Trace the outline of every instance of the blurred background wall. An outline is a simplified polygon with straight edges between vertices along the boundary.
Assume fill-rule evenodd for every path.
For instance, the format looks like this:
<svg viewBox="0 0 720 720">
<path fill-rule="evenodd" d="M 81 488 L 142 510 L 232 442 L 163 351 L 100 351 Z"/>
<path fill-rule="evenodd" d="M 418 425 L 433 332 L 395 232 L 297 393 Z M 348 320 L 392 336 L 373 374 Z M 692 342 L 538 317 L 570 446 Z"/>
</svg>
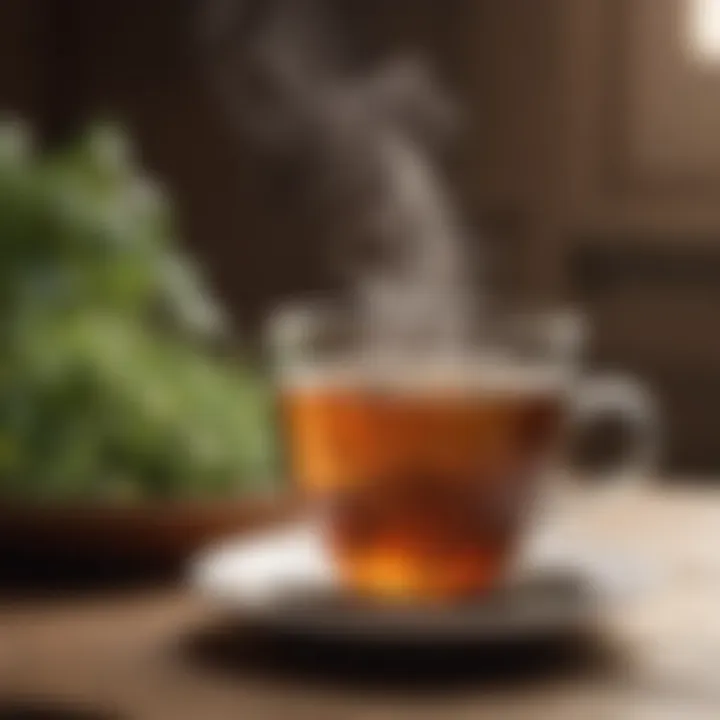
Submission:
<svg viewBox="0 0 720 720">
<path fill-rule="evenodd" d="M 714 331 L 720 295 L 720 63 L 691 50 L 692 18 L 699 0 L 502 0 L 337 0 L 339 14 L 380 54 L 388 49 L 419 46 L 428 54 L 466 110 L 464 139 L 457 153 L 457 190 L 471 220 L 486 238 L 495 281 L 519 301 L 578 302 L 594 322 L 593 361 L 642 374 L 660 394 L 667 420 L 668 466 L 687 475 L 720 470 L 720 335 Z M 92 117 L 118 117 L 128 125 L 140 144 L 144 162 L 165 180 L 176 198 L 186 241 L 207 263 L 215 283 L 233 311 L 241 331 L 254 333 L 267 306 L 280 296 L 321 288 L 328 282 L 328 270 L 314 236 L 313 220 L 298 201 L 298 179 L 271 163 L 239 139 L 209 87 L 195 31 L 201 0 L 4 0 L 0 5 L 0 106 L 33 119 L 47 143 L 61 140 Z"/>
</svg>

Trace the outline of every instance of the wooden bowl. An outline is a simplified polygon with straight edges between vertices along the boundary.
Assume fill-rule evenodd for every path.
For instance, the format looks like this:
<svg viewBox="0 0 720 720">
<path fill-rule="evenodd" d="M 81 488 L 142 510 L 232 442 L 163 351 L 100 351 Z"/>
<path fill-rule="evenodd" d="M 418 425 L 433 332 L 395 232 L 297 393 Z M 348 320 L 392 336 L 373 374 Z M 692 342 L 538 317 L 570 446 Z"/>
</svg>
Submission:
<svg viewBox="0 0 720 720">
<path fill-rule="evenodd" d="M 293 517 L 300 505 L 292 496 L 280 495 L 259 498 L 191 503 L 170 502 L 111 506 L 95 505 L 41 506 L 0 504 L 0 584 L 30 581 L 34 584 L 67 579 L 110 580 L 131 575 L 164 572 L 176 573 L 192 555 L 202 548 L 223 538 L 249 532 Z"/>
</svg>

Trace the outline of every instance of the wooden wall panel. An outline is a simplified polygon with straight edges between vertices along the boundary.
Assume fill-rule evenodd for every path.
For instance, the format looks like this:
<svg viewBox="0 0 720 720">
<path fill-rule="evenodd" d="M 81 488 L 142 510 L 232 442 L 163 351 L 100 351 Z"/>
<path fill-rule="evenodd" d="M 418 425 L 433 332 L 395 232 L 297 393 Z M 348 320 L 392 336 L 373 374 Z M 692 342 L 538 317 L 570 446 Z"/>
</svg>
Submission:
<svg viewBox="0 0 720 720">
<path fill-rule="evenodd" d="M 720 136 L 715 129 L 720 121 L 720 74 L 715 69 L 699 65 L 686 50 L 686 0 L 568 0 L 564 15 L 564 78 L 568 132 L 564 152 L 568 162 L 569 225 L 588 231 L 603 228 L 610 233 L 620 232 L 629 237 L 643 235 L 645 230 L 660 235 L 682 234 L 686 241 L 706 242 L 720 226 Z"/>
<path fill-rule="evenodd" d="M 566 266 L 574 296 L 588 314 L 594 327 L 593 360 L 599 365 L 627 368 L 651 382 L 661 401 L 667 428 L 666 448 L 669 468 L 715 472 L 720 468 L 720 445 L 716 440 L 720 421 L 720 343 L 713 327 L 720 303 L 720 139 L 713 118 L 720 118 L 720 75 L 715 68 L 700 66 L 687 51 L 686 0 L 571 0 L 565 4 L 563 82 L 568 133 L 564 148 L 567 207 L 563 239 L 568 261 Z"/>
<path fill-rule="evenodd" d="M 0 114 L 8 114 L 26 116 L 34 116 L 41 102 L 41 90 L 44 69 L 39 49 L 42 33 L 38 20 L 40 3 L 36 0 L 3 0 L 0 4 Z"/>
</svg>

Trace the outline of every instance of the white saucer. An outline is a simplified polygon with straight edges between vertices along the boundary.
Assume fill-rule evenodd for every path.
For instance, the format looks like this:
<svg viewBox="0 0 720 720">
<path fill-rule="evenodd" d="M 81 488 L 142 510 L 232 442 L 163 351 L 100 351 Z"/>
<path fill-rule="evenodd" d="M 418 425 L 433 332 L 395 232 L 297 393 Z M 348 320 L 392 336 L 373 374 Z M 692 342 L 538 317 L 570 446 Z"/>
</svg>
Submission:
<svg viewBox="0 0 720 720">
<path fill-rule="evenodd" d="M 647 566 L 629 562 L 627 555 L 601 553 L 595 548 L 550 536 L 537 538 L 504 588 L 481 599 L 446 606 L 429 608 L 389 605 L 372 605 L 347 598 L 340 590 L 332 564 L 324 548 L 320 531 L 310 523 L 301 523 L 222 544 L 200 555 L 191 567 L 191 582 L 196 589 L 247 625 L 287 634 L 345 640 L 352 638 L 375 642 L 478 642 L 514 640 L 571 632 L 594 623 L 603 609 L 633 595 L 648 583 Z"/>
</svg>

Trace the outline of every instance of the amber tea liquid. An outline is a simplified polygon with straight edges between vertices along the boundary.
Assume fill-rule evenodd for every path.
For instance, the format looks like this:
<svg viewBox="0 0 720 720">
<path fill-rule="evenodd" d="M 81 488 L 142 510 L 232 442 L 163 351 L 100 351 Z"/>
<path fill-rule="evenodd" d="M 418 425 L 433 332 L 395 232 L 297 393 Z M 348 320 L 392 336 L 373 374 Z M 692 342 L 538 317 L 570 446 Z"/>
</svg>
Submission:
<svg viewBox="0 0 720 720">
<path fill-rule="evenodd" d="M 401 373 L 379 379 L 357 371 L 328 372 L 286 384 L 281 397 L 288 433 L 293 474 L 302 489 L 322 501 L 328 512 L 329 543 L 345 585 L 354 592 L 377 597 L 422 600 L 455 598 L 485 591 L 499 580 L 513 556 L 523 527 L 523 518 L 543 469 L 557 446 L 562 414 L 558 384 L 542 373 L 524 369 L 474 367 L 471 372 L 449 369 L 445 372 Z"/>
</svg>

